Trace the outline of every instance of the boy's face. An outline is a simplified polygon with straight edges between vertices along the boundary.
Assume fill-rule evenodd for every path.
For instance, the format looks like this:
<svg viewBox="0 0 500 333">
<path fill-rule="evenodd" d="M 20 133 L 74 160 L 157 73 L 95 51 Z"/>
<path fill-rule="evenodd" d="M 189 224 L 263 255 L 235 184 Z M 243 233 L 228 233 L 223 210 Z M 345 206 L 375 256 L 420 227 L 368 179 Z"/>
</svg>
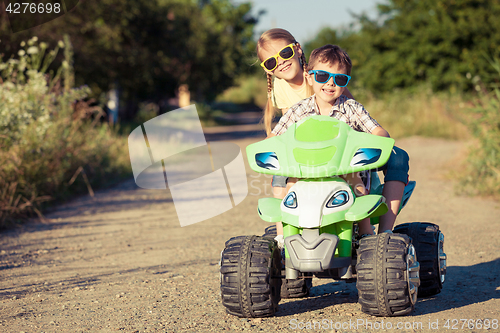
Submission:
<svg viewBox="0 0 500 333">
<path fill-rule="evenodd" d="M 307 78 L 308 82 L 312 87 L 317 99 L 332 106 L 339 97 L 344 93 L 345 87 L 338 87 L 334 82 L 334 78 L 332 77 L 325 83 L 320 83 L 316 82 L 314 78 L 314 74 L 307 74 Z M 321 70 L 329 72 L 333 74 L 348 74 L 344 69 L 339 68 L 338 63 L 332 64 L 318 62 L 314 67 L 313 70 Z"/>
<path fill-rule="evenodd" d="M 284 60 L 280 57 L 277 58 L 278 62 L 277 67 L 272 71 L 264 70 L 267 72 L 273 74 L 277 77 L 288 81 L 292 80 L 300 74 L 301 76 L 303 70 L 300 65 L 299 58 L 302 53 L 300 46 L 294 46 L 294 56 L 290 59 Z M 261 48 L 259 52 L 259 56 L 262 61 L 267 59 L 278 54 L 281 50 L 289 44 L 287 41 L 279 39 L 281 40 L 274 40 L 267 43 Z"/>
</svg>

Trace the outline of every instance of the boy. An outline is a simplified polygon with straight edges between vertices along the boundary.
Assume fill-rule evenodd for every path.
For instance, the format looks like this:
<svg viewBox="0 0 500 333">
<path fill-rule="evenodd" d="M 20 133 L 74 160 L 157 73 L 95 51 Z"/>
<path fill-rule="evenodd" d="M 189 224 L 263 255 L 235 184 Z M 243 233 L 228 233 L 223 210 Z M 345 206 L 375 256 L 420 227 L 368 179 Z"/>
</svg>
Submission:
<svg viewBox="0 0 500 333">
<path fill-rule="evenodd" d="M 346 52 L 336 45 L 326 45 L 313 51 L 310 57 L 306 79 L 313 89 L 314 95 L 295 104 L 282 116 L 279 122 L 273 130 L 270 136 L 280 135 L 285 132 L 290 125 L 305 117 L 312 115 L 324 115 L 333 117 L 346 123 L 357 131 L 365 132 L 380 136 L 389 137 L 389 133 L 378 124 L 369 114 L 361 104 L 352 99 L 348 99 L 343 93 L 350 79 L 352 64 L 350 59 Z M 391 232 L 398 212 L 405 185 L 408 181 L 409 159 L 407 153 L 395 146 L 386 167 L 386 173 L 383 194 L 389 207 L 389 212 L 380 218 L 379 232 Z M 364 186 L 358 173 L 350 175 L 343 176 L 353 187 L 355 192 L 358 196 L 368 194 L 368 190 Z M 359 222 L 359 234 L 363 236 L 374 234 L 368 219 Z"/>
</svg>

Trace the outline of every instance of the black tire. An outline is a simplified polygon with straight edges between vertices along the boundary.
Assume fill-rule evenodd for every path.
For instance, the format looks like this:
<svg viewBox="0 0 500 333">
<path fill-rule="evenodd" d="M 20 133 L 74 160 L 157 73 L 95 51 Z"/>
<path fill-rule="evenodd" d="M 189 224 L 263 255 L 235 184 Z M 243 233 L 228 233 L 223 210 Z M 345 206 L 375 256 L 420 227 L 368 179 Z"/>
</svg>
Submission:
<svg viewBox="0 0 500 333">
<path fill-rule="evenodd" d="M 289 279 L 283 278 L 281 288 L 281 298 L 300 298 L 309 296 L 312 285 L 312 274 L 306 275 L 308 274 L 299 273 L 299 279 Z M 276 237 L 277 233 L 276 229 L 276 225 L 271 225 L 266 228 L 263 237 Z M 287 273 L 283 268 L 282 273 L 282 277 Z M 310 278 L 305 278 L 307 276 Z"/>
<path fill-rule="evenodd" d="M 305 297 L 309 296 L 312 285 L 312 274 L 308 275 L 303 273 L 299 273 L 299 279 L 289 279 L 283 278 L 281 288 L 281 298 L 298 298 Z M 282 274 L 285 275 L 285 270 L 282 270 Z"/>
<path fill-rule="evenodd" d="M 265 232 L 263 236 L 264 237 L 273 237 L 273 238 L 277 236 L 276 225 L 274 224 L 265 228 Z"/>
<path fill-rule="evenodd" d="M 416 304 L 419 281 L 418 276 L 418 264 L 416 260 L 415 251 L 410 239 L 407 235 L 384 233 L 363 238 L 359 242 L 358 261 L 356 267 L 359 302 L 364 313 L 376 316 L 398 316 L 410 314 Z"/>
<path fill-rule="evenodd" d="M 254 318 L 272 316 L 276 312 L 280 298 L 281 278 L 279 277 L 281 272 L 281 255 L 275 241 L 271 238 L 255 236 L 240 236 L 228 240 L 221 255 L 221 290 L 222 302 L 226 309 L 227 313 L 240 317 Z"/>
<path fill-rule="evenodd" d="M 438 225 L 432 223 L 422 222 L 415 222 L 413 223 L 407 223 L 399 225 L 394 228 L 394 232 L 405 234 L 412 238 L 413 244 L 416 250 L 418 260 L 420 264 L 420 274 L 421 284 L 419 288 L 418 296 L 421 297 L 431 296 L 440 293 L 445 279 L 446 271 L 446 255 L 443 248 L 444 236 L 439 229 Z"/>
</svg>

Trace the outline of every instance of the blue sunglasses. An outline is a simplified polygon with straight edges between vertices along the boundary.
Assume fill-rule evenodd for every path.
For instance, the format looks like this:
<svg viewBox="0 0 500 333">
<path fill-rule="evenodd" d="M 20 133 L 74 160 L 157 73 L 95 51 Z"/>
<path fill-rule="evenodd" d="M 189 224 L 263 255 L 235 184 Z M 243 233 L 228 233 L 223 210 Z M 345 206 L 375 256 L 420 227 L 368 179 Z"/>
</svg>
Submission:
<svg viewBox="0 0 500 333">
<path fill-rule="evenodd" d="M 314 73 L 314 77 L 315 81 L 321 84 L 323 84 L 329 81 L 331 76 L 332 77 L 333 77 L 335 85 L 340 86 L 338 87 L 343 87 L 347 86 L 348 83 L 351 78 L 349 75 L 343 74 L 336 74 L 321 70 L 311 70 L 307 73 L 312 74 Z"/>
</svg>

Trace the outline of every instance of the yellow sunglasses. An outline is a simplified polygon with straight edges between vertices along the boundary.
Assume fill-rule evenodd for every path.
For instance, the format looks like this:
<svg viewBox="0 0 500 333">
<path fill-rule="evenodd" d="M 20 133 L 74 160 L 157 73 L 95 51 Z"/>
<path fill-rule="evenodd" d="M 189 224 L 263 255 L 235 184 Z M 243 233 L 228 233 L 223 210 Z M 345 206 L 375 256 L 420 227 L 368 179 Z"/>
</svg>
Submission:
<svg viewBox="0 0 500 333">
<path fill-rule="evenodd" d="M 282 58 L 283 60 L 287 60 L 292 58 L 295 54 L 294 47 L 297 43 L 295 42 L 288 45 L 283 48 L 275 55 L 268 58 L 264 61 L 261 64 L 262 67 L 269 71 L 272 71 L 277 67 L 278 63 L 278 57 Z"/>
</svg>

